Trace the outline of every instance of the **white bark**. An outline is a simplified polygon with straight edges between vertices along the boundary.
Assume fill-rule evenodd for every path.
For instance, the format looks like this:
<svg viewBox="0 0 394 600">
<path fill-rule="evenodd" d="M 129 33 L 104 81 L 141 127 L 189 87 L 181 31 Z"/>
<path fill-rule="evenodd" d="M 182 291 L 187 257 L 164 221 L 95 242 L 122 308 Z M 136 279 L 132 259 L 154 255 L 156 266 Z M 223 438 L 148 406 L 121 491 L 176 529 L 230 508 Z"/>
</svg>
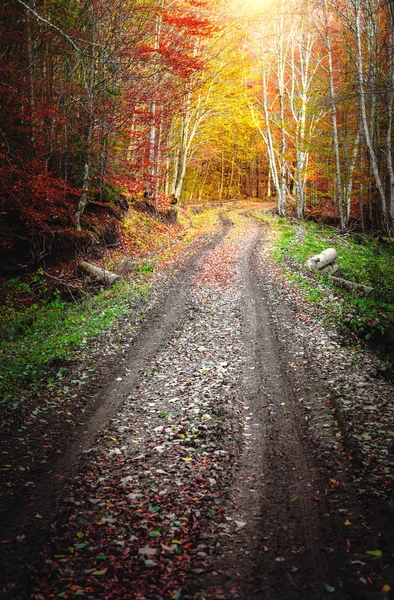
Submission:
<svg viewBox="0 0 394 600">
<path fill-rule="evenodd" d="M 345 209 L 346 223 L 348 223 L 350 215 L 351 205 L 351 199 L 353 187 L 354 173 L 355 168 L 358 154 L 360 137 L 360 130 L 358 129 L 357 133 L 354 140 L 353 145 L 352 154 L 351 154 L 349 167 L 347 175 L 347 180 L 344 188 L 343 195 Z"/>
<path fill-rule="evenodd" d="M 358 81 L 358 87 L 360 107 L 361 119 L 365 141 L 367 146 L 371 166 L 374 176 L 375 184 L 378 191 L 383 220 L 386 228 L 388 224 L 388 217 L 386 207 L 386 202 L 384 189 L 380 174 L 376 155 L 367 118 L 366 97 L 364 82 L 363 54 L 362 47 L 362 33 L 363 33 L 361 21 L 361 0 L 352 0 L 355 12 L 355 22 L 356 44 L 357 48 L 356 57 L 356 61 Z"/>
<path fill-rule="evenodd" d="M 333 136 L 335 163 L 336 175 L 336 189 L 338 208 L 338 213 L 340 221 L 340 225 L 341 229 L 345 229 L 346 225 L 344 217 L 342 193 L 342 183 L 341 168 L 339 144 L 338 125 L 337 120 L 336 99 L 334 79 L 332 58 L 331 39 L 329 31 L 327 8 L 327 1 L 323 0 L 323 4 L 325 35 L 325 40 L 327 52 L 329 79 L 329 89 L 331 113 L 333 128 Z"/>
<path fill-rule="evenodd" d="M 311 257 L 307 260 L 306 265 L 310 270 L 321 270 L 328 265 L 332 263 L 336 262 L 338 255 L 337 251 L 333 248 L 328 248 L 319 254 Z"/>
</svg>

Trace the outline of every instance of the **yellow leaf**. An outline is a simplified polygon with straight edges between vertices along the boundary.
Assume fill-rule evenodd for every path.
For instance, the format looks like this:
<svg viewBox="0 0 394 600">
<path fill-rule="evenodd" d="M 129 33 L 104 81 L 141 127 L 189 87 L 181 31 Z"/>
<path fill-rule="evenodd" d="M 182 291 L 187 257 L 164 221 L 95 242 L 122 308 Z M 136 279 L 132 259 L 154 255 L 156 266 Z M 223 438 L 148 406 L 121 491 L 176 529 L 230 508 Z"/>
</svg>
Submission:
<svg viewBox="0 0 394 600">
<path fill-rule="evenodd" d="M 93 575 L 105 575 L 108 569 L 109 568 L 105 568 L 103 569 L 98 569 L 93 572 Z"/>
<path fill-rule="evenodd" d="M 366 550 L 365 553 L 372 556 L 376 558 L 381 558 L 382 556 L 382 551 L 380 550 Z"/>
<path fill-rule="evenodd" d="M 351 524 L 352 523 L 348 520 L 347 519 L 344 523 L 345 526 L 350 526 Z"/>
<path fill-rule="evenodd" d="M 392 589 L 391 588 L 388 584 L 385 584 L 382 589 L 381 591 L 384 593 L 388 592 Z"/>
<path fill-rule="evenodd" d="M 183 543 L 179 540 L 174 539 L 170 541 L 174 544 L 181 544 Z"/>
<path fill-rule="evenodd" d="M 188 462 L 192 461 L 192 458 L 190 457 L 183 457 L 182 460 L 185 460 L 183 461 Z"/>
</svg>

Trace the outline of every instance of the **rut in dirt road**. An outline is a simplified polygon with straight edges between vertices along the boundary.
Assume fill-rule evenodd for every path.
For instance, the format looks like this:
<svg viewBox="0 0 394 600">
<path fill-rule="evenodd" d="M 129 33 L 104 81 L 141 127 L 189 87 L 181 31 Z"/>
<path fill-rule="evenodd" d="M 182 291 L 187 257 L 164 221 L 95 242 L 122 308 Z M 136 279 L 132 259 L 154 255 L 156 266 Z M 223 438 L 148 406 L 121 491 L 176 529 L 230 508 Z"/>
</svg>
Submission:
<svg viewBox="0 0 394 600">
<path fill-rule="evenodd" d="M 305 414 L 301 406 L 307 406 L 331 424 L 330 431 L 335 428 L 332 415 L 321 401 L 324 397 L 324 389 L 307 361 L 307 369 L 299 365 L 296 380 L 289 365 L 297 354 L 306 359 L 298 339 L 292 339 L 290 331 L 294 316 L 284 302 L 277 301 L 274 287 L 264 273 L 264 266 L 259 259 L 261 248 L 260 231 L 255 231 L 251 237 L 239 264 L 240 283 L 243 294 L 244 339 L 246 354 L 241 385 L 245 419 L 245 449 L 240 458 L 231 492 L 228 515 L 244 524 L 232 543 L 226 546 L 217 566 L 218 575 L 212 578 L 212 597 L 277 600 L 284 599 L 317 599 L 327 597 L 327 586 L 337 579 L 336 570 L 343 557 L 337 555 L 334 560 L 327 560 L 327 553 L 342 542 L 335 515 L 331 515 L 322 493 L 327 484 L 318 474 L 323 464 L 314 458 L 311 443 L 306 434 Z M 344 597 L 337 588 L 336 598 Z"/>
<path fill-rule="evenodd" d="M 353 593 L 341 576 L 346 553 L 342 511 L 348 514 L 352 507 L 339 504 L 338 485 L 348 483 L 347 463 L 338 459 L 339 434 L 328 401 L 329 394 L 316 373 L 290 307 L 278 292 L 274 276 L 267 267 L 265 229 L 236 210 L 228 213 L 227 230 L 188 264 L 178 298 L 176 280 L 167 297 L 147 318 L 140 336 L 136 337 L 121 369 L 103 391 L 101 410 L 91 419 L 90 433 L 82 443 L 83 459 L 74 465 L 74 478 L 55 490 L 60 500 L 57 514 L 41 539 L 43 547 L 31 546 L 40 558 L 29 556 L 29 538 L 24 542 L 27 578 L 6 588 L 5 593 L 17 600 L 85 597 L 91 600 L 239 599 L 244 600 L 319 600 L 335 590 L 335 599 L 371 598 Z"/>
</svg>

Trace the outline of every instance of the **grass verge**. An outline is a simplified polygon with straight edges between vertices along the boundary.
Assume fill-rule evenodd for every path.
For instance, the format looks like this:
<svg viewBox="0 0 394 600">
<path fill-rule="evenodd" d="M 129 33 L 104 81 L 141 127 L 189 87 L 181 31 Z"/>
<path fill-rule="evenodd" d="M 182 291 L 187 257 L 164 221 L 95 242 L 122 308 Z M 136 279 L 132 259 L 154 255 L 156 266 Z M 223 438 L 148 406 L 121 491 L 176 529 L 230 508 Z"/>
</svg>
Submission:
<svg viewBox="0 0 394 600">
<path fill-rule="evenodd" d="M 22 394 L 26 386 L 39 388 L 41 380 L 50 367 L 78 359 L 83 359 L 83 355 L 94 346 L 96 338 L 108 331 L 120 317 L 130 310 L 131 305 L 138 296 L 142 296 L 147 287 L 144 283 L 137 284 L 130 280 L 126 279 L 119 282 L 109 290 L 104 290 L 94 296 L 87 297 L 77 304 L 66 303 L 57 296 L 49 301 L 44 299 L 28 306 L 16 307 L 10 295 L 8 301 L 1 309 L 0 316 L 2 323 L 0 349 L 0 384 L 1 404 L 16 402 L 16 397 Z M 16 288 L 21 284 L 15 282 Z"/>
<path fill-rule="evenodd" d="M 377 351 L 380 356 L 393 366 L 394 362 L 394 244 L 370 237 L 342 233 L 338 230 L 318 224 L 309 222 L 294 224 L 284 219 L 280 219 L 259 214 L 258 218 L 269 222 L 275 229 L 277 234 L 272 253 L 275 260 L 285 266 L 285 277 L 296 280 L 303 290 L 308 301 L 317 305 L 324 313 L 325 319 L 345 327 Z M 330 247 L 334 248 L 338 251 L 339 276 L 350 281 L 373 287 L 373 292 L 367 299 L 354 292 L 350 293 L 338 288 L 328 276 L 318 273 L 312 275 L 304 270 L 306 259 Z M 340 301 L 332 302 L 333 295 Z"/>
</svg>

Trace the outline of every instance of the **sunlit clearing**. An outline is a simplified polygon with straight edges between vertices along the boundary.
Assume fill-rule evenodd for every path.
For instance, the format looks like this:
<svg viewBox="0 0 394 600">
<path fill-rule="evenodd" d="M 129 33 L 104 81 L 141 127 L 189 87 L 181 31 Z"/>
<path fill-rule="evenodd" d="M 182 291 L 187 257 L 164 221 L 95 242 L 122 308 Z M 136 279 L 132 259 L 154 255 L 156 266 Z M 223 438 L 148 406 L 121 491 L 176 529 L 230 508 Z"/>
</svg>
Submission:
<svg viewBox="0 0 394 600">
<path fill-rule="evenodd" d="M 275 0 L 232 0 L 231 4 L 231 8 L 234 15 L 238 15 L 252 17 L 260 15 L 266 12 L 270 7 L 274 7 L 278 2 Z"/>
</svg>

